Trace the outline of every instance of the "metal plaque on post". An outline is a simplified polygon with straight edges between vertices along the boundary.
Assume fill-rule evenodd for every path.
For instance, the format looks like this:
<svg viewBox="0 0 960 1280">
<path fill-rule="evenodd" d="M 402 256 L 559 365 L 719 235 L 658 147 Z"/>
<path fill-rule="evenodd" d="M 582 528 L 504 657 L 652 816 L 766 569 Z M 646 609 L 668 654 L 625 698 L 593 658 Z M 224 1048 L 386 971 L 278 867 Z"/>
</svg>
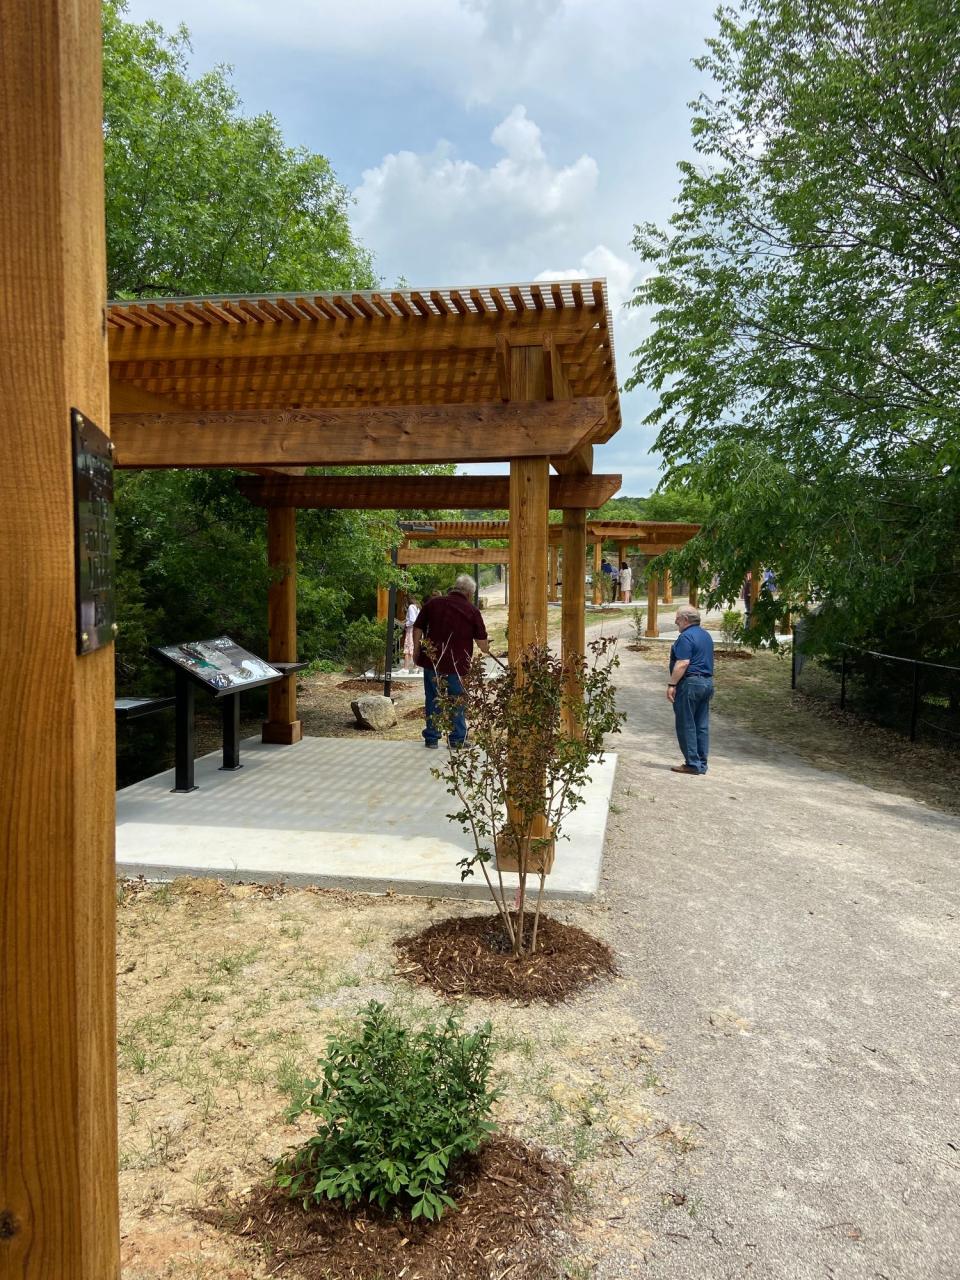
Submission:
<svg viewBox="0 0 960 1280">
<path fill-rule="evenodd" d="M 78 410 L 72 409 L 72 423 L 75 545 L 76 650 L 78 656 L 89 653 L 112 641 L 116 633 L 114 583 L 115 521 L 114 517 L 112 444 L 105 433 Z"/>
</svg>

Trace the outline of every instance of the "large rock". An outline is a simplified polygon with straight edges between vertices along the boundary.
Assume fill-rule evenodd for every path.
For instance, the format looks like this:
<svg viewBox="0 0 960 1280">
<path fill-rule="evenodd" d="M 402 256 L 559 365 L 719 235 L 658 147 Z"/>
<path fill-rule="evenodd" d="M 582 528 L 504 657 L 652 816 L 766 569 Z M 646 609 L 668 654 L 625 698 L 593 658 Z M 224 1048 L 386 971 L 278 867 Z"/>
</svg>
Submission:
<svg viewBox="0 0 960 1280">
<path fill-rule="evenodd" d="M 381 731 L 391 728 L 397 724 L 397 716 L 392 700 L 384 695 L 362 695 L 359 699 L 352 701 L 351 706 L 359 725 L 364 728 Z"/>
</svg>

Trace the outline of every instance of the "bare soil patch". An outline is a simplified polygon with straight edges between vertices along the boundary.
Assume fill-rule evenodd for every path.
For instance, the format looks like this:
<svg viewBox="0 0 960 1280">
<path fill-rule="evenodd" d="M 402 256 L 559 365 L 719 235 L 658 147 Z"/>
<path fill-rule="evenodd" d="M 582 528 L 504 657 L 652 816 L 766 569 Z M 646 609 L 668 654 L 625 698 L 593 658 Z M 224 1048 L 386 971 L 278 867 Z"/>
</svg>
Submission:
<svg viewBox="0 0 960 1280">
<path fill-rule="evenodd" d="M 298 709 L 305 735 L 315 737 L 352 737 L 357 727 L 350 703 L 358 691 L 376 694 L 382 692 L 382 682 L 369 681 L 354 677 L 344 679 L 343 673 L 321 673 L 301 681 L 298 685 Z M 389 740 L 415 740 L 420 733 L 405 716 L 406 710 L 423 704 L 423 691 L 419 681 L 413 688 L 405 683 L 394 683 L 391 692 L 398 716 L 398 724 L 387 730 L 380 731 L 377 736 Z"/>
<path fill-rule="evenodd" d="M 714 651 L 714 658 L 723 661 L 748 660 L 753 659 L 755 655 L 752 651 L 745 649 L 725 649 L 717 647 Z"/>
<path fill-rule="evenodd" d="M 271 1275 L 317 1280 L 425 1280 L 456 1276 L 461 1280 L 488 1280 L 492 1275 L 539 1280 L 560 1275 L 551 1240 L 570 1197 L 570 1171 L 565 1164 L 513 1138 L 498 1137 L 458 1165 L 450 1186 L 459 1208 L 433 1223 L 385 1213 L 372 1206 L 345 1207 L 330 1201 L 306 1209 L 271 1185 L 261 1185 L 240 1201 L 220 1209 L 201 1211 L 197 1216 L 259 1245 L 271 1260 Z"/>
<path fill-rule="evenodd" d="M 542 914 L 539 925 L 536 952 L 533 956 L 513 957 L 503 924 L 497 915 L 469 918 L 453 917 L 435 922 L 418 934 L 400 937 L 396 944 L 401 962 L 396 972 L 414 982 L 428 986 L 445 997 L 470 996 L 514 1001 L 526 1004 L 536 1001 L 557 1004 L 600 978 L 616 974 L 616 965 L 610 947 L 581 929 Z"/>
</svg>

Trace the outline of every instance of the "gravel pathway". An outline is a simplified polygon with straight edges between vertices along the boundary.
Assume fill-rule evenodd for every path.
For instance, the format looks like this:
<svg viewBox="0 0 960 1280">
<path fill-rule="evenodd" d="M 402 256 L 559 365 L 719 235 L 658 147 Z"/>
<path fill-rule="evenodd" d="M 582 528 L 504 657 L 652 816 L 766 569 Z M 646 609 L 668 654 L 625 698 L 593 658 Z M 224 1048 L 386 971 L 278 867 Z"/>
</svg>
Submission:
<svg viewBox="0 0 960 1280">
<path fill-rule="evenodd" d="M 633 1015 L 665 1044 L 658 1063 L 670 1110 L 698 1133 L 698 1145 L 672 1174 L 675 1208 L 664 1212 L 666 1182 L 630 1204 L 614 1230 L 623 1247 L 600 1261 L 596 1280 L 623 1276 L 707 1280 L 735 1277 L 950 1280 L 960 1276 L 960 1024 L 958 1016 L 960 820 L 821 771 L 714 716 L 710 775 L 701 779 L 668 772 L 679 759 L 661 671 L 624 650 L 619 680 L 628 723 L 618 746 L 617 807 L 608 828 L 604 881 Z"/>
</svg>

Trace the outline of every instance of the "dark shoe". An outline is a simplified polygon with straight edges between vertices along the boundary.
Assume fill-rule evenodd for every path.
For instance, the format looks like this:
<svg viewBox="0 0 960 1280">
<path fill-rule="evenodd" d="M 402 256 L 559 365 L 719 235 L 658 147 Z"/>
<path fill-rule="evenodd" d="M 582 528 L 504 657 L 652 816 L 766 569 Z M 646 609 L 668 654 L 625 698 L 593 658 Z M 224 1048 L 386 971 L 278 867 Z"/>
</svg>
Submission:
<svg viewBox="0 0 960 1280">
<path fill-rule="evenodd" d="M 696 776 L 700 776 L 700 771 L 685 764 L 678 766 L 672 766 L 671 771 L 675 773 L 692 775 Z"/>
<path fill-rule="evenodd" d="M 424 740 L 424 744 L 425 748 L 430 749 L 439 749 L 439 745 L 438 741 L 434 740 Z"/>
<path fill-rule="evenodd" d="M 466 741 L 450 741 L 448 744 L 450 750 L 458 750 L 466 746 Z"/>
</svg>

